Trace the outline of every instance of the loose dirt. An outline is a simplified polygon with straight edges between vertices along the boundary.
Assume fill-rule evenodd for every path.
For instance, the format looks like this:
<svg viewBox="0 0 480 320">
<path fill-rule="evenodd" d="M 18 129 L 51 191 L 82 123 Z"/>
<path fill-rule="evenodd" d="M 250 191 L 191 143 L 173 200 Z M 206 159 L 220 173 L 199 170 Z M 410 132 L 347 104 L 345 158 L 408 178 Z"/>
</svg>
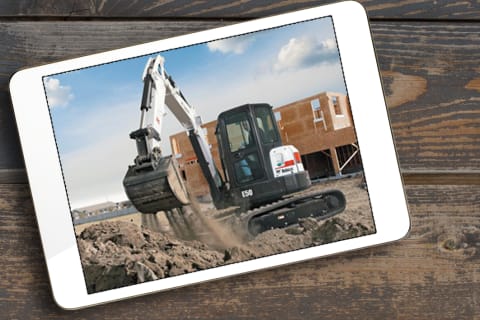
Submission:
<svg viewBox="0 0 480 320">
<path fill-rule="evenodd" d="M 202 270 L 223 265 L 342 240 L 375 232 L 367 191 L 361 187 L 361 178 L 348 178 L 314 185 L 314 189 L 340 189 L 346 196 L 347 206 L 344 212 L 321 222 L 311 218 L 303 219 L 298 225 L 283 229 L 276 229 L 265 232 L 252 239 L 242 238 L 234 231 L 211 218 L 211 210 L 207 210 L 197 203 L 193 204 L 194 213 L 189 215 L 194 219 L 202 219 L 202 224 L 208 226 L 209 232 L 205 241 L 197 241 L 179 240 L 169 232 L 157 232 L 130 222 L 120 221 L 104 221 L 87 227 L 77 237 L 81 259 L 86 279 L 88 292 L 91 293 Z M 199 211 L 203 213 L 202 217 L 194 215 Z"/>
</svg>

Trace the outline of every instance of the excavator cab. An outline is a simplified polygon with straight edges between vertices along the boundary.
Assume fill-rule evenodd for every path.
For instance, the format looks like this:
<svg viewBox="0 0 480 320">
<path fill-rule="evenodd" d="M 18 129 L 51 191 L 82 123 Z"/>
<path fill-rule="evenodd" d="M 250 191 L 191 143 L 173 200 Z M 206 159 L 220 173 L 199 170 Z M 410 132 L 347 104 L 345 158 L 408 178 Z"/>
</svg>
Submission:
<svg viewBox="0 0 480 320">
<path fill-rule="evenodd" d="M 228 186 L 228 198 L 232 205 L 236 205 L 247 209 L 271 202 L 282 197 L 283 195 L 307 188 L 310 184 L 308 173 L 302 169 L 287 175 L 275 176 L 274 164 L 272 164 L 272 150 L 278 150 L 282 143 L 271 105 L 265 104 L 247 104 L 229 110 L 220 114 L 217 122 L 216 133 L 225 179 Z M 301 163 L 299 155 L 296 160 Z"/>
</svg>

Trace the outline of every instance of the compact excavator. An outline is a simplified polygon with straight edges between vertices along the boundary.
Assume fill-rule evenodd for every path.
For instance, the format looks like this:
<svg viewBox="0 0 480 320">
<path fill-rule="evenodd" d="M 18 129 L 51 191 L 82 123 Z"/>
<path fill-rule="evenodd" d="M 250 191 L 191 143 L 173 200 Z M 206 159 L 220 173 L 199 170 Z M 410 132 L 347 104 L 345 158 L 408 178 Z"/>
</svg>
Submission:
<svg viewBox="0 0 480 320">
<path fill-rule="evenodd" d="M 123 181 L 125 191 L 132 204 L 143 214 L 154 214 L 158 212 L 179 209 L 192 203 L 188 191 L 180 173 L 176 159 L 170 155 L 163 155 L 160 146 L 163 117 L 167 107 L 186 130 L 202 172 L 208 184 L 213 204 L 218 209 L 233 207 L 237 209 L 228 212 L 239 217 L 243 226 L 249 234 L 255 235 L 273 228 L 282 228 L 298 223 L 300 219 L 308 217 L 323 218 L 329 217 L 343 211 L 347 203 L 342 192 L 338 190 L 331 190 L 319 192 L 299 192 L 312 186 L 308 172 L 304 169 L 299 151 L 293 145 L 283 145 L 272 108 L 269 104 L 262 103 L 246 104 L 221 112 L 218 116 L 215 134 L 223 172 L 223 178 L 216 166 L 199 117 L 165 69 L 165 59 L 160 55 L 148 59 L 144 70 L 143 78 L 144 85 L 140 109 L 141 113 L 140 128 L 130 133 L 130 138 L 135 140 L 138 154 L 134 160 L 134 164 L 129 166 Z"/>
</svg>

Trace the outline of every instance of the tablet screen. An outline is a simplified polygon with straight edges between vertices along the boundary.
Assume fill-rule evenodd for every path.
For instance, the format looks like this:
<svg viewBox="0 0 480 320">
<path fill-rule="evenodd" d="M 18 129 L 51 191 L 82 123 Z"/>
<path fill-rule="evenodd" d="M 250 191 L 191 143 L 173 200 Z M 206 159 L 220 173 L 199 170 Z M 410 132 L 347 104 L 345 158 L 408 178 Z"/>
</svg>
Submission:
<svg viewBox="0 0 480 320">
<path fill-rule="evenodd" d="M 319 245 L 376 233 L 365 179 L 332 19 L 326 17 L 204 43 L 200 43 L 138 57 L 47 76 L 43 80 L 88 292 L 93 293 Z"/>
</svg>

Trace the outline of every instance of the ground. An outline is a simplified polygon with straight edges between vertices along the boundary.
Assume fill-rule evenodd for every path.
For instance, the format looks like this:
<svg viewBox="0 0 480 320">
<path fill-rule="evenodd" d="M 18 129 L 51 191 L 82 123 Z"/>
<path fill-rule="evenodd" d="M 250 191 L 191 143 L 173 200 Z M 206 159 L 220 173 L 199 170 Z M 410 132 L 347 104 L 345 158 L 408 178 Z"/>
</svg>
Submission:
<svg viewBox="0 0 480 320">
<path fill-rule="evenodd" d="M 96 292 L 162 278 L 169 277 L 283 252 L 290 251 L 355 237 L 375 232 L 367 191 L 361 186 L 361 177 L 354 177 L 314 184 L 313 189 L 339 189 L 344 193 L 347 200 L 347 208 L 341 213 L 328 219 L 319 221 L 309 218 L 302 220 L 299 225 L 287 228 L 267 231 L 253 238 L 246 239 L 219 222 L 208 218 L 213 212 L 203 209 L 203 223 L 208 225 L 211 234 L 206 237 L 215 241 L 180 240 L 170 232 L 161 232 L 162 228 L 151 228 L 126 221 L 105 221 L 86 226 L 77 236 L 81 259 L 86 277 L 88 293 Z M 158 224 L 165 223 L 161 220 Z"/>
</svg>

